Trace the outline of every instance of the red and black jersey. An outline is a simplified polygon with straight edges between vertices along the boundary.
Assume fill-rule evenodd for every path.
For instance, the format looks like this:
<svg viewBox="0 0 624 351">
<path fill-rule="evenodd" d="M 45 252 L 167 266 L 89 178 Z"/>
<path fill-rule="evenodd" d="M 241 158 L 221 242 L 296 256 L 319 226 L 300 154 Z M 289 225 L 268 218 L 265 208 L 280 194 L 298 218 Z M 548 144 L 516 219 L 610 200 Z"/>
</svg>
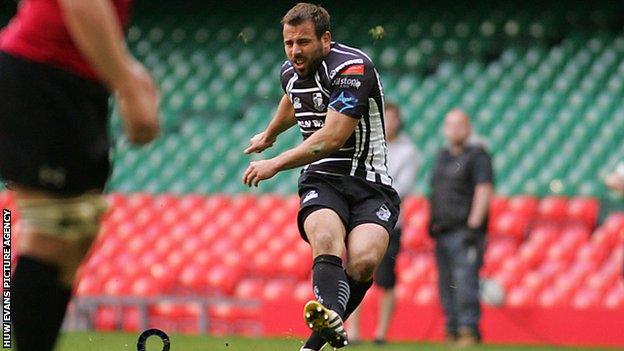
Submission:
<svg viewBox="0 0 624 351">
<path fill-rule="evenodd" d="M 19 6 L 17 14 L 0 34 L 0 50 L 24 59 L 68 70 L 80 76 L 94 80 L 99 80 L 96 74 L 74 44 L 67 29 L 57 0 L 21 0 Z M 115 7 L 120 24 L 125 27 L 129 21 L 131 7 L 134 0 L 111 0 Z"/>
<path fill-rule="evenodd" d="M 304 140 L 323 127 L 328 108 L 353 118 L 359 119 L 359 123 L 354 132 L 340 149 L 327 157 L 306 166 L 304 171 L 325 174 L 351 175 L 373 182 L 390 185 L 392 181 L 388 174 L 386 162 L 387 147 L 384 130 L 384 111 L 383 88 L 378 74 L 371 59 L 361 50 L 337 43 L 332 43 L 329 54 L 323 59 L 314 73 L 307 77 L 300 77 L 289 60 L 284 63 L 281 70 L 281 83 L 295 110 L 295 115 Z"/>
</svg>

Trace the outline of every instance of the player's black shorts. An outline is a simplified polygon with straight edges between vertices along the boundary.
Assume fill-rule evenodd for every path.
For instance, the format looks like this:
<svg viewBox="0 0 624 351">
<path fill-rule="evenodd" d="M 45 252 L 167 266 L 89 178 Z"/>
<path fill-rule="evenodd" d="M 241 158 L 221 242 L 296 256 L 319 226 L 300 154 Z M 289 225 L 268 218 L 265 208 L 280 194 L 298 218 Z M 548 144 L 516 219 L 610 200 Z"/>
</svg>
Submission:
<svg viewBox="0 0 624 351">
<path fill-rule="evenodd" d="M 0 178 L 7 183 L 49 192 L 63 196 L 74 196 L 93 190 L 99 191 L 103 189 L 110 172 L 109 150 L 110 146 L 107 129 L 109 95 L 104 86 L 64 70 L 33 62 L 0 52 Z"/>
<path fill-rule="evenodd" d="M 376 223 L 387 229 L 388 233 L 392 233 L 399 215 L 400 199 L 397 193 L 392 187 L 367 181 L 358 177 L 348 176 L 336 176 L 303 172 L 299 179 L 300 209 L 298 215 L 298 225 L 301 236 L 307 241 L 304 229 L 304 222 L 308 215 L 321 208 L 330 208 L 338 214 L 344 225 L 347 233 L 360 224 L 369 223 Z"/>
<path fill-rule="evenodd" d="M 398 227 L 394 229 L 389 241 L 388 249 L 374 275 L 374 283 L 378 286 L 385 289 L 392 289 L 396 284 L 396 273 L 395 269 L 396 265 L 396 259 L 399 253 L 400 247 L 401 228 Z"/>
</svg>

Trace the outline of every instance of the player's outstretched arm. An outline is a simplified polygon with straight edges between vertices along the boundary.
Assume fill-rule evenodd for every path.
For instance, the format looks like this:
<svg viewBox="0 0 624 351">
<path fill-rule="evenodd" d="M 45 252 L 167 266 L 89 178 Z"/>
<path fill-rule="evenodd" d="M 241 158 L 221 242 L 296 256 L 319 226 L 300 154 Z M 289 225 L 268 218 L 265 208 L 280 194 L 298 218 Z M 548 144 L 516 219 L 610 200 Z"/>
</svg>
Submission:
<svg viewBox="0 0 624 351">
<path fill-rule="evenodd" d="M 321 159 L 334 152 L 344 145 L 359 123 L 359 120 L 340 113 L 329 108 L 328 110 L 324 126 L 313 134 L 301 144 L 294 148 L 287 151 L 272 159 L 251 162 L 244 174 L 243 178 L 243 182 L 249 186 L 257 186 L 261 180 L 268 179 L 274 176 L 277 172 L 305 165 Z"/>
<path fill-rule="evenodd" d="M 287 95 L 283 95 L 278 106 L 278 108 L 275 115 L 267 127 L 266 130 L 256 135 L 250 139 L 250 145 L 244 151 L 244 153 L 249 154 L 254 152 L 259 153 L 272 146 L 278 135 L 285 131 L 296 124 L 295 111 Z"/>
<path fill-rule="evenodd" d="M 121 26 L 118 20 L 113 6 L 110 0 L 58 0 L 70 35 L 77 47 L 110 91 L 115 93 L 118 99 L 120 113 L 124 121 L 129 140 L 136 143 L 145 143 L 151 141 L 157 136 L 159 129 L 158 115 L 159 95 L 158 90 L 146 69 L 132 57 L 126 46 Z"/>
</svg>

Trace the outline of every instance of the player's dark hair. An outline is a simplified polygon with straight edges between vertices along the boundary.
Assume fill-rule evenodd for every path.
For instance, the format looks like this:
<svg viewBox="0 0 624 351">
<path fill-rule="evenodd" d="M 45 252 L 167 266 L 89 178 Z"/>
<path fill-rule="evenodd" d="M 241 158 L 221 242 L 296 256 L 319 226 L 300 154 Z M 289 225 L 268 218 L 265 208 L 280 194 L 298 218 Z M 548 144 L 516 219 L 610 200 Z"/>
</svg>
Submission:
<svg viewBox="0 0 624 351">
<path fill-rule="evenodd" d="M 286 24 L 294 26 L 301 24 L 308 20 L 312 22 L 315 28 L 315 35 L 320 39 L 325 32 L 330 31 L 330 14 L 321 6 L 308 3 L 298 3 L 285 14 L 281 21 L 282 25 Z"/>
</svg>

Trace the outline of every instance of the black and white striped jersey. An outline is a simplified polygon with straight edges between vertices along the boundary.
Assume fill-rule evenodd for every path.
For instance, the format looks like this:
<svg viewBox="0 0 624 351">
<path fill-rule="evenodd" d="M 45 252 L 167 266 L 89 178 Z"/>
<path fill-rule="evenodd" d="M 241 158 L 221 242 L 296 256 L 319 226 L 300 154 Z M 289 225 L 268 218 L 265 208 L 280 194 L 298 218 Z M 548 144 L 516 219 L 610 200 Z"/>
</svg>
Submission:
<svg viewBox="0 0 624 351">
<path fill-rule="evenodd" d="M 328 109 L 332 109 L 343 114 L 360 120 L 358 126 L 340 150 L 322 159 L 305 166 L 304 171 L 325 174 L 357 176 L 372 182 L 390 185 L 392 181 L 387 171 L 386 159 L 387 149 L 384 130 L 384 102 L 382 85 L 378 74 L 370 58 L 363 51 L 332 41 L 330 52 L 321 62 L 315 73 L 307 77 L 300 77 L 288 60 L 282 65 L 281 74 L 282 87 L 293 105 L 297 121 L 304 140 L 323 126 Z"/>
</svg>

